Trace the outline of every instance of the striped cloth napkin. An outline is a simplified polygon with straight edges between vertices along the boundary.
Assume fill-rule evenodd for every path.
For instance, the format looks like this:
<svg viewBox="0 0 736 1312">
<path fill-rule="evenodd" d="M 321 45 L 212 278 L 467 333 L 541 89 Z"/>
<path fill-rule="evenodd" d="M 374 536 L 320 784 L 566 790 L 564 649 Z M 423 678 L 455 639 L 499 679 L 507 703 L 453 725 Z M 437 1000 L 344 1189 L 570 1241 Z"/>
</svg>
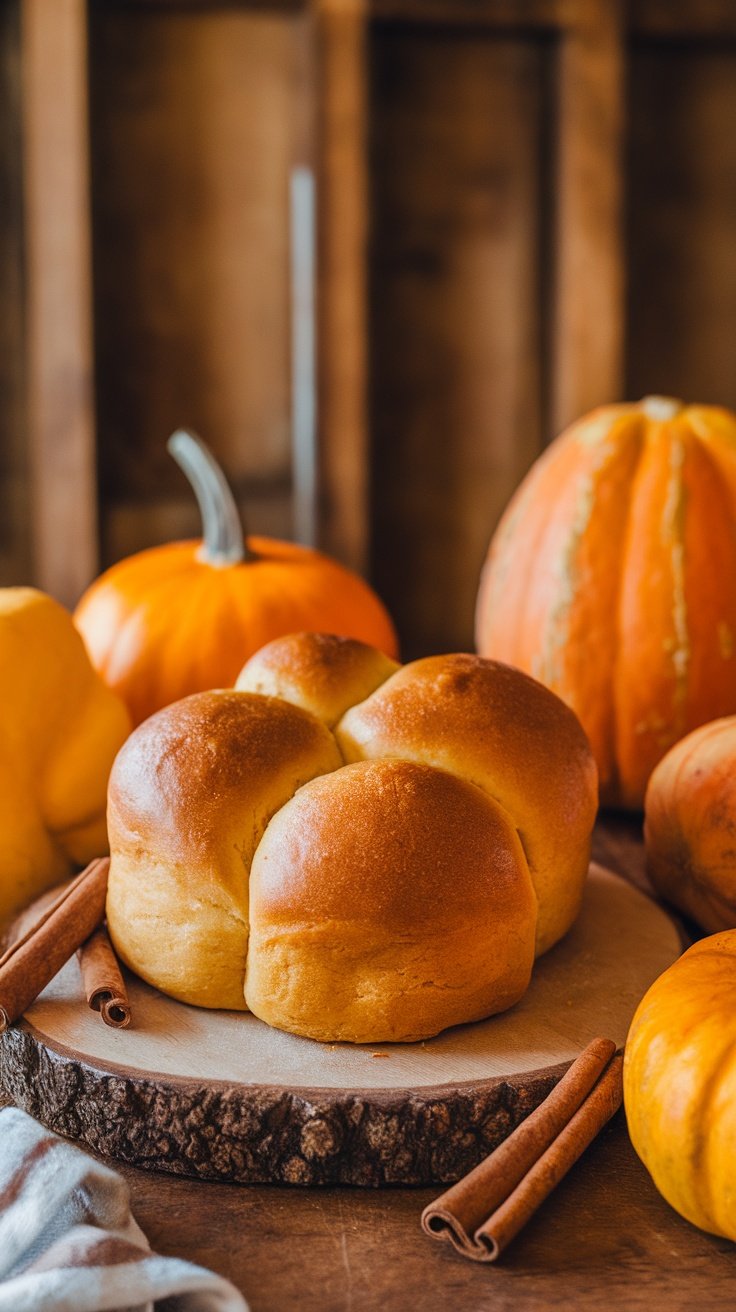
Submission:
<svg viewBox="0 0 736 1312">
<path fill-rule="evenodd" d="M 169 1312 L 247 1312 L 247 1304 L 235 1288 L 224 1279 L 186 1261 L 154 1254 L 130 1211 L 128 1188 L 122 1177 L 47 1130 L 22 1111 L 9 1107 L 0 1111 L 0 1312 L 150 1312 L 159 1307 Z"/>
</svg>

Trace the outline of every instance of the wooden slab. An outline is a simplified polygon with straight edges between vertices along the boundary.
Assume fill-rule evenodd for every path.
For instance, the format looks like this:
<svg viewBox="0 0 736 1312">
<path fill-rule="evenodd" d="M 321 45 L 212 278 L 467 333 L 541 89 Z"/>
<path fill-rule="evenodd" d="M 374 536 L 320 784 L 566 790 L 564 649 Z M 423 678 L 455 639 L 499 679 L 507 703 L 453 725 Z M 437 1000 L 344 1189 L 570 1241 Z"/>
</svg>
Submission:
<svg viewBox="0 0 736 1312">
<path fill-rule="evenodd" d="M 565 940 L 537 963 L 529 992 L 513 1010 L 481 1023 L 456 1028 L 422 1044 L 323 1045 L 271 1029 L 249 1014 L 204 1011 L 177 1003 L 130 977 L 134 1029 L 110 1030 L 84 1004 L 76 962 L 69 962 L 29 1011 L 23 1022 L 0 1039 L 1 1081 L 16 1102 L 51 1127 L 121 1161 L 198 1177 L 254 1182 L 382 1184 L 443 1182 L 457 1178 L 483 1158 L 546 1094 L 580 1050 L 597 1033 L 623 1044 L 633 1011 L 649 984 L 679 955 L 683 945 L 676 925 L 658 905 L 620 878 L 593 865 L 580 918 Z"/>
</svg>

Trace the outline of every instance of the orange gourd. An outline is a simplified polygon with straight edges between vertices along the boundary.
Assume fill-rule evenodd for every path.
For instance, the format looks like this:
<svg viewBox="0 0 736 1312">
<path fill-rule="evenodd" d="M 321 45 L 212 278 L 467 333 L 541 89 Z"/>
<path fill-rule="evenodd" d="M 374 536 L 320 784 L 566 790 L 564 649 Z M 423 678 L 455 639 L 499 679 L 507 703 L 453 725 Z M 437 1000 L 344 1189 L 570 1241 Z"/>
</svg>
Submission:
<svg viewBox="0 0 736 1312">
<path fill-rule="evenodd" d="M 481 578 L 476 617 L 476 638 L 479 654 L 513 663 L 548 685 L 576 711 L 589 737 L 599 769 L 603 804 L 641 807 L 650 772 L 672 744 L 698 725 L 736 710 L 736 416 L 719 407 L 687 406 L 668 398 L 651 397 L 640 403 L 603 407 L 572 426 L 537 461 L 510 504 L 493 539 Z"/>
<path fill-rule="evenodd" d="M 624 1099 L 629 1130 L 633 1145 L 663 1196 L 683 1216 L 706 1231 L 736 1240 L 736 1009 L 736 931 L 730 930 L 697 942 L 652 985 L 636 1011 L 627 1041 L 624 1068 Z"/>
<path fill-rule="evenodd" d="M 674 746 L 657 766 L 650 779 L 645 800 L 645 836 L 648 873 L 656 891 L 711 933 L 726 929 L 736 929 L 736 717 L 726 717 L 698 728 Z"/>
<path fill-rule="evenodd" d="M 93 663 L 107 684 L 122 696 L 136 725 L 160 708 L 190 693 L 232 685 L 246 659 L 270 640 L 290 632 L 307 629 L 333 632 L 370 643 L 392 657 L 398 654 L 396 634 L 387 611 L 371 588 L 353 572 L 311 548 L 255 535 L 244 540 L 236 506 L 224 475 L 205 446 L 192 435 L 181 430 L 170 439 L 169 450 L 190 479 L 202 511 L 204 541 L 176 542 L 149 549 L 121 561 L 102 574 L 82 597 L 74 616 Z"/>
</svg>

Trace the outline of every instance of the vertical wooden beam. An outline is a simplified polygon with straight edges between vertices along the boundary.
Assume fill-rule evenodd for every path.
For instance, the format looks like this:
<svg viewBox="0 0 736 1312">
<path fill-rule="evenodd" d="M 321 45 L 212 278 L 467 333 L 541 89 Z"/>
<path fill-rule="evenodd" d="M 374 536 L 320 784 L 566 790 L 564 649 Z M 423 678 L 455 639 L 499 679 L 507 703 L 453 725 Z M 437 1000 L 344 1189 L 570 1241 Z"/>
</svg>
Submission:
<svg viewBox="0 0 736 1312">
<path fill-rule="evenodd" d="M 74 603 L 97 569 L 97 533 L 91 314 L 91 251 L 88 150 L 86 0 L 23 0 L 21 29 L 23 72 L 25 215 L 27 284 L 27 380 L 32 492 L 32 528 L 35 581 L 67 605 Z"/>
<path fill-rule="evenodd" d="M 550 426 L 554 433 L 595 405 L 620 399 L 623 385 L 624 301 L 623 166 L 624 86 L 623 22 L 620 0 L 589 0 L 578 22 L 561 33 L 558 72 L 554 297 Z"/>
<path fill-rule="evenodd" d="M 28 470 L 24 372 L 24 340 L 21 138 L 21 86 L 19 13 L 16 5 L 5 2 L 0 5 L 0 197 L 0 282 L 2 306 L 0 317 L 0 478 L 0 586 L 24 583 L 30 578 L 30 538 L 28 496 Z"/>
<path fill-rule="evenodd" d="M 318 264 L 317 289 L 319 482 L 320 504 L 320 544 L 354 569 L 365 570 L 368 555 L 369 481 L 366 400 L 367 350 L 367 273 L 366 264 L 368 185 L 366 155 L 367 84 L 366 73 L 366 0 L 315 0 L 317 179 L 318 209 Z"/>
<path fill-rule="evenodd" d="M 316 135 L 315 127 L 316 83 L 314 29 L 313 16 L 308 8 L 293 19 L 293 45 L 292 89 L 294 108 L 292 115 L 292 155 L 290 177 L 290 293 L 291 339 L 292 513 L 294 539 L 306 545 L 315 546 L 318 541 L 319 511 L 317 421 L 317 302 L 316 281 L 317 259 L 317 209 L 315 167 Z"/>
</svg>

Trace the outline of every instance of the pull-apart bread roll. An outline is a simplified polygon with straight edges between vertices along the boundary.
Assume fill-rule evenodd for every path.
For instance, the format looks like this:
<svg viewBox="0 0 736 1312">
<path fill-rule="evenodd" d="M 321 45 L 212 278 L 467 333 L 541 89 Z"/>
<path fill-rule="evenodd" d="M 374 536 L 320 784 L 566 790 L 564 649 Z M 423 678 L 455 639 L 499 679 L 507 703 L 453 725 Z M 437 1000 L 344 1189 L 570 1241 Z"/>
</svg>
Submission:
<svg viewBox="0 0 736 1312">
<path fill-rule="evenodd" d="M 367 697 L 400 668 L 399 664 L 377 649 L 359 641 L 323 633 L 297 633 L 268 643 L 250 658 L 241 672 L 235 686 L 239 690 L 280 697 L 311 712 L 332 728 L 347 710 Z"/>
<path fill-rule="evenodd" d="M 262 1019 L 278 1027 L 323 1040 L 379 1041 L 423 1039 L 450 1025 L 479 1019 L 513 1005 L 527 989 L 534 956 L 535 899 L 519 840 L 506 814 L 477 787 L 440 770 L 402 760 L 353 764 L 306 784 L 271 822 L 255 854 L 251 879 L 251 937 L 246 990 L 247 1005 Z"/>
<path fill-rule="evenodd" d="M 538 682 L 510 666 L 466 653 L 425 658 L 404 666 L 367 700 L 349 710 L 337 726 L 336 737 L 346 760 L 397 758 L 433 765 L 473 782 L 501 806 L 518 832 L 538 900 L 537 955 L 547 950 L 567 931 L 578 913 L 590 854 L 590 838 L 597 808 L 597 771 L 586 736 L 575 714 L 555 695 Z"/>
<path fill-rule="evenodd" d="M 596 803 L 596 770 L 579 723 L 556 696 L 513 669 L 471 656 L 436 657 L 401 668 L 369 646 L 329 635 L 297 634 L 271 643 L 247 663 L 235 691 L 197 694 L 160 711 L 136 730 L 117 758 L 109 789 L 111 860 L 107 921 L 122 959 L 151 983 L 182 1000 L 206 1006 L 250 1009 L 271 1025 L 322 1040 L 365 1042 L 424 1039 L 450 1025 L 479 1019 L 511 1006 L 526 990 L 535 954 L 564 934 L 578 909 Z"/>
<path fill-rule="evenodd" d="M 219 691 L 194 694 L 156 713 L 135 730 L 116 759 L 110 781 L 108 811 L 111 854 L 107 907 L 108 924 L 117 952 L 141 976 L 175 998 L 202 1006 L 245 1009 L 243 986 L 248 942 L 248 879 L 253 855 L 269 820 L 307 780 L 336 768 L 342 763 L 333 735 L 314 717 L 281 700 L 236 692 Z"/>
</svg>

